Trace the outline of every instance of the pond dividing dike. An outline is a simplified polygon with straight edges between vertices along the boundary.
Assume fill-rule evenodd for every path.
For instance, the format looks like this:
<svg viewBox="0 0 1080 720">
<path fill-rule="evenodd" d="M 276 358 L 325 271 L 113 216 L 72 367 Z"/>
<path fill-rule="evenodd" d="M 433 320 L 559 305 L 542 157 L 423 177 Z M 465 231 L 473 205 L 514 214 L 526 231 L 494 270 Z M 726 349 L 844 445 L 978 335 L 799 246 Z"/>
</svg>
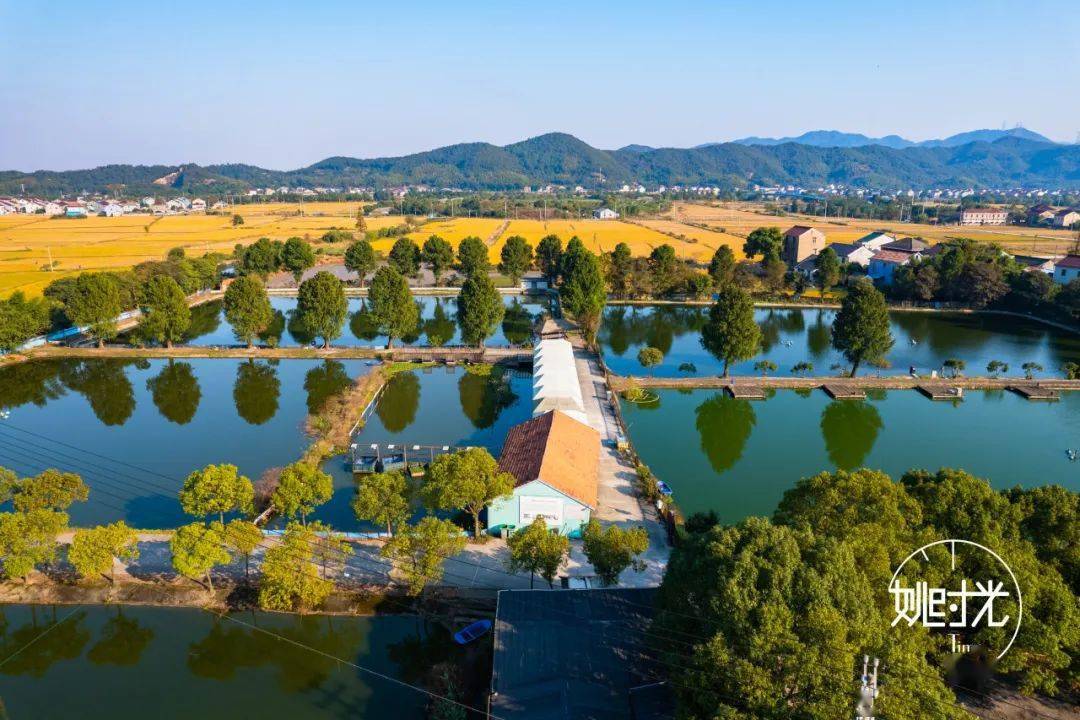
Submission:
<svg viewBox="0 0 1080 720">
<path fill-rule="evenodd" d="M 913 376 L 811 377 L 756 376 L 702 377 L 657 377 L 623 376 L 611 374 L 609 378 L 612 390 L 619 392 L 633 387 L 677 389 L 721 389 L 733 397 L 752 400 L 765 398 L 765 389 L 821 389 L 833 399 L 863 399 L 867 389 L 914 389 L 933 400 L 962 400 L 964 390 L 1008 390 L 1030 400 L 1057 400 L 1061 391 L 1080 391 L 1080 380 L 1053 378 L 1034 379 L 978 376 L 968 376 L 928 378 Z"/>
</svg>

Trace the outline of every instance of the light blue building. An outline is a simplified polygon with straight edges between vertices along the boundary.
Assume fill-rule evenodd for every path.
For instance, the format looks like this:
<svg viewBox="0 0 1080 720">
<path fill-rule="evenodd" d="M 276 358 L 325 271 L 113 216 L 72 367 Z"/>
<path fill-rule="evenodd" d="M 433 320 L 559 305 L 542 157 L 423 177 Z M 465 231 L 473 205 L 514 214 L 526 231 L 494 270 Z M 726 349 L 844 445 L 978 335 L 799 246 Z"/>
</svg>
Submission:
<svg viewBox="0 0 1080 720">
<path fill-rule="evenodd" d="M 538 517 L 543 518 L 549 527 L 566 535 L 577 536 L 597 505 L 600 435 L 596 430 L 560 411 L 554 409 L 515 426 L 508 433 L 499 462 L 500 469 L 514 475 L 515 487 L 511 497 L 498 499 L 489 506 L 487 520 L 489 531 L 496 534 L 504 530 L 520 529 L 531 524 Z"/>
</svg>

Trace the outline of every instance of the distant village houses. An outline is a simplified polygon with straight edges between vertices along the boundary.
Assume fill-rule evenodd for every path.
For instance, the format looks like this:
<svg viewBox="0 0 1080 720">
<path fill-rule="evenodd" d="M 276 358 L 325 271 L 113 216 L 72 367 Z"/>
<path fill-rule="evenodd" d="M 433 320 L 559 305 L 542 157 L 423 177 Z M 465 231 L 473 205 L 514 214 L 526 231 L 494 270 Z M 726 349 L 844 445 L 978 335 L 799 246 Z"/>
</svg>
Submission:
<svg viewBox="0 0 1080 720">
<path fill-rule="evenodd" d="M 1060 211 L 1055 214 L 1053 220 L 1053 226 L 1061 228 L 1072 228 L 1080 223 L 1080 210 L 1068 208 Z"/>
<path fill-rule="evenodd" d="M 960 225 L 1005 225 L 1008 217 L 1008 212 L 1003 209 L 988 207 L 972 207 L 961 210 L 960 221 Z"/>
</svg>

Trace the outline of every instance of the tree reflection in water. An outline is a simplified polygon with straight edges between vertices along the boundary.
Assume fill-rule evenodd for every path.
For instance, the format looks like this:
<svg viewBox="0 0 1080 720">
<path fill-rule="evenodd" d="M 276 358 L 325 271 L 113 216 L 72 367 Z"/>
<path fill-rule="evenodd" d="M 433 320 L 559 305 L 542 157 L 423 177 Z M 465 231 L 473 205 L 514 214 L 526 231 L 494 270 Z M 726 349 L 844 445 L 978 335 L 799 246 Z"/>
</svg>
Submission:
<svg viewBox="0 0 1080 720">
<path fill-rule="evenodd" d="M 79 658 L 90 637 L 90 632 L 82 626 L 86 616 L 86 611 L 63 608 L 60 615 L 54 605 L 48 609 L 38 606 L 31 606 L 32 620 L 15 629 L 10 629 L 6 620 L 0 610 L 0 656 L 8 659 L 0 668 L 0 675 L 25 675 L 42 678 L 56 662 Z M 40 620 L 38 614 L 47 616 L 46 620 Z"/>
<path fill-rule="evenodd" d="M 196 414 L 201 398 L 201 390 L 190 363 L 178 362 L 170 359 L 158 375 L 147 380 L 146 387 L 151 393 L 153 401 L 160 414 L 171 422 L 182 425 L 190 422 Z"/>
<path fill-rule="evenodd" d="M 756 413 L 749 400 L 728 397 L 721 393 L 717 393 L 696 408 L 696 427 L 699 432 L 701 447 L 715 472 L 721 474 L 735 465 L 741 457 L 750 436 L 756 423 Z"/>
<path fill-rule="evenodd" d="M 414 422 L 419 405 L 420 395 L 420 380 L 413 371 L 399 372 L 387 382 L 379 398 L 375 411 L 386 430 L 391 433 L 400 433 Z"/>
<path fill-rule="evenodd" d="M 443 300 L 436 298 L 433 316 L 422 323 L 424 333 L 430 346 L 439 347 L 446 345 L 454 336 L 457 327 L 455 319 L 447 311 Z"/>
<path fill-rule="evenodd" d="M 516 297 L 506 309 L 502 323 L 503 334 L 508 343 L 515 345 L 523 345 L 532 339 L 534 318 L 528 310 Z"/>
<path fill-rule="evenodd" d="M 72 366 L 64 365 L 64 381 L 68 387 L 84 396 L 89 403 L 96 417 L 104 424 L 110 426 L 122 425 L 132 416 L 136 404 L 134 390 L 126 372 L 126 365 L 133 364 L 139 367 L 148 367 L 149 363 L 142 361 L 131 362 L 114 360 L 86 360 L 78 362 Z"/>
<path fill-rule="evenodd" d="M 117 615 L 109 619 L 102 628 L 99 641 L 88 650 L 87 659 L 95 665 L 109 664 L 121 666 L 137 666 L 143 652 L 154 636 L 154 631 L 141 625 L 137 619 L 125 617 L 121 607 L 117 607 Z"/>
<path fill-rule="evenodd" d="M 310 414 L 314 415 L 321 411 L 327 400 L 347 389 L 352 383 L 342 363 L 334 360 L 324 360 L 322 364 L 313 368 L 306 373 L 304 383 L 304 388 L 307 393 L 307 407 Z"/>
<path fill-rule="evenodd" d="M 830 461 L 839 469 L 850 470 L 862 465 L 866 457 L 872 449 L 883 426 L 883 422 L 877 408 L 870 403 L 859 400 L 836 400 L 827 405 L 822 413 L 820 424 L 822 434 Z"/>
<path fill-rule="evenodd" d="M 492 426 L 503 409 L 513 404 L 518 397 L 513 391 L 503 368 L 493 366 L 488 373 L 468 368 L 458 382 L 459 398 L 462 410 L 476 429 L 484 429 Z"/>
<path fill-rule="evenodd" d="M 251 425 L 261 425 L 273 418 L 279 408 L 280 384 L 276 369 L 273 365 L 251 359 L 237 365 L 237 373 L 233 389 L 234 402 L 238 415 Z"/>
</svg>

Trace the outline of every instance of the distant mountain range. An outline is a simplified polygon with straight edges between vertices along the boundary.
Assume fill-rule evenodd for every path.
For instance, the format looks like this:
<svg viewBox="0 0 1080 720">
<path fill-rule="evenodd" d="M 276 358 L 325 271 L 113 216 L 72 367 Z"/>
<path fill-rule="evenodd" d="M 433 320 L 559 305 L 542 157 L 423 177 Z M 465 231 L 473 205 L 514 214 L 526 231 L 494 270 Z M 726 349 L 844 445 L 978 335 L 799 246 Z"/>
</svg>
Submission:
<svg viewBox="0 0 1080 720">
<path fill-rule="evenodd" d="M 110 165 L 87 170 L 22 172 L 0 170 L 0 195 L 21 193 L 46 196 L 122 189 L 128 196 L 182 192 L 212 196 L 259 187 L 361 186 L 383 188 L 405 185 L 450 188 L 502 190 L 549 184 L 616 189 L 626 182 L 650 185 L 713 185 L 729 188 L 793 184 L 811 188 L 830 183 L 874 189 L 944 188 L 1036 186 L 1050 188 L 1080 188 L 1080 145 L 1056 144 L 1029 130 L 998 131 L 982 130 L 904 147 L 892 147 L 862 136 L 827 132 L 809 133 L 794 140 L 740 141 L 680 149 L 632 145 L 612 151 L 597 149 L 566 133 L 551 133 L 501 147 L 486 143 L 458 144 L 406 156 L 368 159 L 331 157 L 299 170 L 277 171 L 244 164 L 163 166 Z M 821 145 L 830 136 L 834 144 L 844 137 L 845 146 Z"/>
<path fill-rule="evenodd" d="M 786 143 L 795 143 L 817 147 L 838 148 L 846 148 L 876 145 L 897 149 L 912 147 L 956 147 L 973 142 L 994 142 L 1003 138 L 1016 138 L 1044 143 L 1053 144 L 1052 140 L 1040 134 L 1021 127 L 1004 130 L 994 130 L 988 129 L 971 131 L 957 134 L 941 139 L 934 139 L 918 142 L 909 140 L 895 134 L 876 138 L 857 133 L 848 133 L 832 130 L 821 130 L 811 131 L 798 136 L 778 138 L 750 137 L 738 139 L 731 142 L 744 145 L 778 145 Z M 704 147 L 711 144 L 697 146 Z"/>
</svg>

